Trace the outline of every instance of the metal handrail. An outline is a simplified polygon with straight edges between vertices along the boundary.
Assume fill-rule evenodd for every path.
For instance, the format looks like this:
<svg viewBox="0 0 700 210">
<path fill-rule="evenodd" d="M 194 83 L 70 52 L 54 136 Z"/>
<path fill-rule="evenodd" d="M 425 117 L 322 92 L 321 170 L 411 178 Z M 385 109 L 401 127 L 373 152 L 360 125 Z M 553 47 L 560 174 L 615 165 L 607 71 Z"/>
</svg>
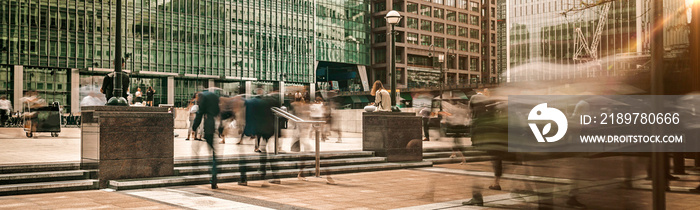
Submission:
<svg viewBox="0 0 700 210">
<path fill-rule="evenodd" d="M 281 108 L 277 107 L 270 108 L 275 115 L 275 130 L 274 139 L 275 137 L 274 145 L 275 149 L 274 151 L 277 156 L 278 152 L 279 124 L 279 118 L 283 117 L 296 123 L 303 124 L 311 124 L 315 131 L 315 176 L 320 178 L 320 141 L 319 124 L 325 123 L 325 121 L 317 121 L 305 120 L 299 117 L 292 114 Z"/>
</svg>

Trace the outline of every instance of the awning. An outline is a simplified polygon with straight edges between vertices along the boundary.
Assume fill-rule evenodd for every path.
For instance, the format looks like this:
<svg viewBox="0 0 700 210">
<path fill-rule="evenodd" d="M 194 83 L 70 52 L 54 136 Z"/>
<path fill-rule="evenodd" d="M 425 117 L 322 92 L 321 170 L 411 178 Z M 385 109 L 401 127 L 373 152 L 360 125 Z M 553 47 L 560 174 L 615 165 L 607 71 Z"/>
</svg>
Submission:
<svg viewBox="0 0 700 210">
<path fill-rule="evenodd" d="M 367 98 L 364 96 L 357 96 L 353 95 L 353 96 L 346 97 L 344 101 L 346 103 L 367 103 L 369 102 Z"/>
<path fill-rule="evenodd" d="M 452 98 L 455 99 L 468 99 L 467 95 L 464 92 L 460 91 L 454 91 L 453 94 Z"/>
<path fill-rule="evenodd" d="M 412 96 L 408 93 L 400 93 L 400 97 L 404 100 L 413 100 Z"/>
<path fill-rule="evenodd" d="M 357 96 L 360 100 L 362 103 L 368 103 L 371 101 L 365 96 Z"/>
</svg>

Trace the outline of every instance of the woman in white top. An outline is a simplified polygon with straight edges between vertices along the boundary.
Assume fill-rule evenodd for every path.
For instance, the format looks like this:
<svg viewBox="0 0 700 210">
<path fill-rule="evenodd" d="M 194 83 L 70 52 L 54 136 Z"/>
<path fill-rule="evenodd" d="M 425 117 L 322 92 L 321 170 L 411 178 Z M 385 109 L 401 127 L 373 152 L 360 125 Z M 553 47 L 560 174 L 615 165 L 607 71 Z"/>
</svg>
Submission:
<svg viewBox="0 0 700 210">
<path fill-rule="evenodd" d="M 372 92 L 371 90 L 371 95 L 375 96 L 375 106 L 377 106 L 377 110 L 380 111 L 391 111 L 391 97 L 388 91 L 384 88 L 382 83 L 380 82 L 382 81 L 377 80 L 373 85 Z"/>
<path fill-rule="evenodd" d="M 137 91 L 135 93 L 135 103 L 143 103 L 142 98 L 142 93 L 140 88 L 137 88 Z"/>
</svg>

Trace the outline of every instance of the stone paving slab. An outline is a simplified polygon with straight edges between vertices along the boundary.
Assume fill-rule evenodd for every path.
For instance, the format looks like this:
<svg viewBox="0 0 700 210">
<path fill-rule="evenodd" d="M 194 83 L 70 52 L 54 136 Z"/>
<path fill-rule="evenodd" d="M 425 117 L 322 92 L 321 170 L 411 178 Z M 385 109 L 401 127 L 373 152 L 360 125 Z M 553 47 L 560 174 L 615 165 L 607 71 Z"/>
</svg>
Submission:
<svg viewBox="0 0 700 210">
<path fill-rule="evenodd" d="M 568 192 L 573 188 L 579 189 L 577 194 L 579 201 L 587 205 L 589 209 L 650 209 L 651 201 L 651 191 L 642 189 L 620 187 L 622 178 L 595 180 L 583 180 L 578 186 L 571 185 L 573 180 L 553 174 L 560 182 L 536 182 L 530 181 L 547 178 L 534 175 L 527 176 L 506 173 L 501 183 L 503 191 L 489 190 L 482 190 L 486 203 L 485 207 L 462 206 L 461 202 L 469 200 L 474 186 L 488 186 L 493 180 L 488 171 L 479 168 L 455 169 L 443 166 L 438 170 L 408 169 L 333 175 L 338 185 L 325 185 L 325 179 L 310 178 L 308 182 L 294 178 L 282 179 L 280 184 L 271 184 L 267 187 L 263 187 L 264 181 L 250 181 L 247 186 L 240 186 L 235 183 L 219 183 L 219 189 L 213 190 L 207 185 L 188 186 L 109 192 L 97 190 L 0 197 L 0 209 L 51 209 L 74 208 L 86 209 L 99 208 L 120 209 L 124 208 L 153 209 L 213 209 L 217 208 L 232 209 L 261 209 L 265 208 L 280 209 L 388 209 L 402 208 L 415 209 L 536 209 L 542 197 L 523 194 L 511 194 L 512 190 L 531 186 L 538 192 L 553 192 L 555 196 L 550 202 L 555 209 L 573 209 L 565 205 Z M 666 195 L 668 209 L 698 209 L 700 205 L 700 194 L 669 192 Z M 693 170 L 683 177 L 695 182 L 700 176 Z M 635 176 L 635 183 L 644 183 L 643 176 Z M 460 174 L 454 171 L 467 171 Z"/>
</svg>

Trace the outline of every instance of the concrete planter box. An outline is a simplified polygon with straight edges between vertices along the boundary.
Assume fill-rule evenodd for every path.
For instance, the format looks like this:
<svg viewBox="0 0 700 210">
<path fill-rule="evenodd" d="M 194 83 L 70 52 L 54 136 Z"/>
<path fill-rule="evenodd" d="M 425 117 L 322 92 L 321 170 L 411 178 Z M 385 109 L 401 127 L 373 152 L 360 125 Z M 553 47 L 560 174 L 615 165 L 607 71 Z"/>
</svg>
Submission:
<svg viewBox="0 0 700 210">
<path fill-rule="evenodd" d="M 416 116 L 415 113 L 409 112 L 362 112 L 363 120 L 362 119 L 363 134 L 363 151 L 374 151 L 377 157 L 386 157 L 388 162 L 417 161 L 422 161 L 422 144 L 421 117 Z"/>
</svg>

